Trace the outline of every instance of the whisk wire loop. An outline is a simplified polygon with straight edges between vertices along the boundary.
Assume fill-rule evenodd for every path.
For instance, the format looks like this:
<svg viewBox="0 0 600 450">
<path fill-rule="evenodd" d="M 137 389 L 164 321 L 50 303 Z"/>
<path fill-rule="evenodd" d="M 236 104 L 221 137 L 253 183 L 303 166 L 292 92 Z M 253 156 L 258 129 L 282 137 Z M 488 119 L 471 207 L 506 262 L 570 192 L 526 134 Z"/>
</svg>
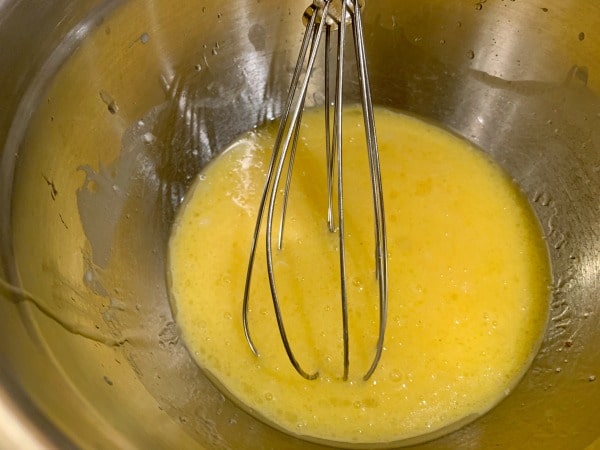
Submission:
<svg viewBox="0 0 600 450">
<path fill-rule="evenodd" d="M 325 32 L 325 115 L 326 165 L 328 200 L 327 221 L 329 231 L 338 233 L 343 349 L 343 379 L 348 380 L 350 363 L 349 352 L 349 325 L 344 208 L 343 159 L 343 85 L 346 36 L 346 23 L 352 25 L 371 180 L 373 200 L 375 231 L 375 274 L 378 281 L 379 305 L 379 330 L 374 359 L 363 379 L 367 380 L 374 372 L 382 356 L 387 316 L 387 296 L 388 288 L 386 232 L 380 166 L 371 95 L 367 70 L 361 12 L 364 1 L 354 0 L 315 0 L 304 14 L 306 28 L 298 59 L 276 137 L 256 220 L 245 283 L 242 316 L 244 334 L 253 353 L 259 355 L 249 330 L 249 302 L 251 279 L 262 222 L 266 213 L 265 247 L 267 271 L 272 300 L 279 333 L 289 360 L 297 372 L 304 378 L 311 380 L 318 378 L 319 372 L 309 373 L 302 368 L 291 347 L 285 328 L 276 284 L 273 257 L 273 220 L 278 196 L 283 195 L 277 249 L 282 250 L 285 219 L 302 117 L 311 74 L 314 68 L 322 37 Z M 331 123 L 330 60 L 331 32 L 337 30 L 337 57 L 335 87 L 333 102 L 333 127 Z M 283 193 L 279 195 L 279 186 L 286 167 L 287 171 Z M 334 205 L 337 206 L 337 231 L 335 226 Z M 338 195 L 334 199 L 334 189 Z"/>
<path fill-rule="evenodd" d="M 282 112 L 281 123 L 276 136 L 272 154 L 267 171 L 267 178 L 261 196 L 257 218 L 255 225 L 249 259 L 244 290 L 242 313 L 242 318 L 244 334 L 251 350 L 257 357 L 259 353 L 253 341 L 249 328 L 248 320 L 249 304 L 249 298 L 252 275 L 258 240 L 267 199 L 274 174 L 274 168 L 278 158 L 285 129 L 283 125 L 288 119 L 294 98 L 292 90 L 297 85 L 301 75 L 303 66 L 311 39 L 311 35 L 316 22 L 317 16 L 313 15 L 310 20 L 306 25 L 306 29 L 293 75 L 291 85 L 291 89 Z"/>
<path fill-rule="evenodd" d="M 367 381 L 375 370 L 381 358 L 384 345 L 384 341 L 387 318 L 388 280 L 387 253 L 387 240 L 383 193 L 379 155 L 374 119 L 373 105 L 371 95 L 369 78 L 366 64 L 358 63 L 357 67 L 361 96 L 363 114 L 371 174 L 375 224 L 375 237 L 376 251 L 375 258 L 380 302 L 379 307 L 379 326 L 378 341 L 376 347 L 376 354 L 369 369 L 363 378 Z M 352 23 L 354 32 L 356 57 L 357 61 L 366 61 L 366 54 L 364 46 L 364 40 L 361 15 L 361 8 L 355 8 L 355 19 Z"/>
<path fill-rule="evenodd" d="M 267 212 L 266 233 L 266 244 L 267 270 L 269 282 L 278 328 L 287 354 L 290 361 L 298 373 L 307 379 L 311 380 L 318 377 L 318 372 L 310 374 L 305 371 L 300 365 L 293 352 L 285 331 L 276 285 L 273 260 L 272 237 L 272 230 L 274 210 L 281 177 L 290 147 L 290 143 L 293 135 L 299 126 L 299 120 L 305 100 L 311 73 L 314 67 L 320 41 L 324 27 L 324 22 L 320 22 L 314 36 L 314 44 L 311 48 L 305 76 L 300 89 L 299 97 L 294 105 L 291 118 L 291 125 L 287 126 L 284 122 L 280 126 L 287 127 L 287 133 L 282 145 L 278 163 L 275 173 L 275 176 L 270 194 Z M 294 160 L 289 160 L 290 169 Z M 295 155 L 295 148 L 290 152 Z"/>
</svg>

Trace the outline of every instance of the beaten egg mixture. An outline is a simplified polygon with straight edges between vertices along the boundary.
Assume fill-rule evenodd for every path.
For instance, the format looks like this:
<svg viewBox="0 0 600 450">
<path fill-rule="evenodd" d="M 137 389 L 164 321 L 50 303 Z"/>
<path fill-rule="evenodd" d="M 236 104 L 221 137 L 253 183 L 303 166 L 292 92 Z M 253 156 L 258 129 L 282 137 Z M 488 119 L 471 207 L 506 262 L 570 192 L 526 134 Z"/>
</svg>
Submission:
<svg viewBox="0 0 600 450">
<path fill-rule="evenodd" d="M 362 380 L 374 356 L 378 330 L 378 294 L 375 270 L 371 189 L 361 109 L 349 109 L 344 112 L 344 182 L 350 349 L 350 377 L 344 382 L 337 234 L 329 232 L 326 225 L 327 197 L 322 110 L 305 111 L 293 175 L 282 250 L 275 250 L 275 274 L 288 336 L 294 352 L 305 370 L 320 373 L 317 380 L 309 381 L 297 374 L 288 360 L 277 330 L 266 272 L 263 229 L 258 245 L 250 297 L 249 329 L 260 355 L 256 357 L 249 348 L 242 330 L 242 299 L 253 230 L 276 130 L 273 124 L 244 135 L 204 169 L 188 194 L 174 226 L 170 243 L 170 284 L 175 315 L 188 349 L 202 368 L 242 405 L 278 428 L 307 438 L 359 443 L 391 442 L 443 430 L 488 411 L 507 394 L 528 367 L 546 326 L 550 277 L 546 250 L 537 221 L 520 191 L 482 152 L 451 134 L 419 119 L 376 108 L 389 252 L 389 308 L 385 345 L 379 366 L 368 381 Z"/>
</svg>

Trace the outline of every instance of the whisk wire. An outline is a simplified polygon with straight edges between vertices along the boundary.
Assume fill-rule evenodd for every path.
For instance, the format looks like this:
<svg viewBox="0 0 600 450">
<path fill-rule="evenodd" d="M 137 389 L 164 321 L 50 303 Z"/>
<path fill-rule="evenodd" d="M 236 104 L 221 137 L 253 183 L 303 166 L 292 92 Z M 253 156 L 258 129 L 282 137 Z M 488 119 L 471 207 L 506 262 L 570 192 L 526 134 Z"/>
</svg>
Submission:
<svg viewBox="0 0 600 450">
<path fill-rule="evenodd" d="M 327 223 L 330 232 L 334 232 L 333 203 L 333 162 L 334 158 L 331 139 L 331 127 L 330 110 L 331 106 L 330 87 L 330 59 L 331 37 L 331 28 L 327 26 L 326 31 L 325 56 L 325 83 L 324 87 L 325 103 L 325 135 L 326 157 L 327 191 L 328 196 L 327 217 Z"/>
<path fill-rule="evenodd" d="M 273 261 L 272 234 L 273 216 L 281 177 L 290 147 L 292 137 L 299 125 L 299 120 L 302 114 L 302 108 L 304 104 L 311 74 L 313 70 L 319 46 L 325 23 L 321 21 L 315 31 L 305 75 L 300 88 L 299 96 L 293 108 L 291 118 L 291 126 L 283 123 L 279 126 L 287 128 L 287 133 L 282 145 L 278 163 L 275 174 L 267 211 L 266 234 L 267 273 L 278 327 L 288 358 L 298 373 L 305 378 L 311 380 L 318 377 L 318 371 L 310 374 L 303 369 L 293 352 L 285 330 L 275 279 L 275 271 Z M 288 160 L 289 165 L 293 165 L 293 160 Z M 289 93 L 293 96 L 294 92 Z M 285 191 L 284 195 L 289 194 Z"/>
<path fill-rule="evenodd" d="M 302 368 L 292 350 L 286 333 L 277 292 L 274 269 L 272 243 L 272 228 L 274 211 L 281 177 L 287 159 L 288 162 L 290 178 L 297 141 L 296 139 L 289 160 L 287 157 L 293 137 L 299 130 L 302 112 L 305 101 L 311 74 L 315 64 L 321 38 L 324 30 L 325 23 L 322 19 L 314 31 L 314 35 L 304 78 L 301 85 L 299 95 L 293 108 L 290 125 L 282 122 L 279 126 L 287 129 L 287 133 L 282 145 L 281 152 L 275 174 L 267 211 L 266 238 L 267 273 L 278 327 L 288 358 L 298 373 L 305 378 L 311 380 L 318 377 L 318 371 L 310 374 Z M 287 188 L 284 192 L 284 204 L 287 204 L 287 197 L 290 192 Z M 295 85 L 289 95 L 294 96 L 296 89 Z M 326 4 L 324 13 L 325 15 L 330 4 Z M 282 228 L 279 233 L 282 235 Z"/>
<path fill-rule="evenodd" d="M 337 169 L 338 219 L 339 257 L 342 318 L 343 350 L 343 379 L 347 381 L 349 370 L 349 330 L 348 305 L 346 279 L 345 225 L 344 216 L 344 211 L 343 160 L 342 142 L 343 130 L 342 112 L 343 110 L 343 84 L 344 62 L 345 34 L 346 27 L 344 25 L 348 14 L 346 1 L 344 0 L 342 7 L 342 21 L 338 29 L 338 51 L 336 81 L 335 112 L 335 123 L 334 121 L 336 160 Z"/>
<path fill-rule="evenodd" d="M 248 308 L 252 269 L 254 262 L 257 242 L 261 224 L 268 198 L 266 229 L 266 249 L 267 271 L 271 293 L 278 329 L 288 358 L 295 369 L 302 377 L 311 380 L 318 377 L 318 372 L 308 373 L 302 368 L 291 347 L 284 324 L 275 280 L 272 243 L 272 232 L 273 218 L 276 200 L 283 168 L 287 158 L 291 140 L 299 124 L 299 120 L 306 96 L 311 73 L 314 67 L 321 37 L 325 26 L 325 21 L 320 21 L 317 26 L 317 14 L 314 10 L 306 27 L 303 42 L 290 89 L 276 139 L 264 189 L 259 208 L 259 212 L 254 234 L 246 282 L 242 312 L 245 336 L 247 340 L 250 336 L 248 324 Z M 298 97 L 296 93 L 300 80 L 301 72 L 305 62 L 308 45 L 312 43 L 304 78 L 301 83 Z M 259 354 L 250 337 L 249 343 L 254 353 Z M 322 10 L 325 16 L 329 8 L 329 1 Z M 293 164 L 293 160 L 289 160 L 288 164 Z"/>
<path fill-rule="evenodd" d="M 267 199 L 274 174 L 274 169 L 279 153 L 285 129 L 284 125 L 287 121 L 291 110 L 294 97 L 295 88 L 298 84 L 311 39 L 311 35 L 317 20 L 316 14 L 313 14 L 306 25 L 306 29 L 293 75 L 291 84 L 290 93 L 287 98 L 282 113 L 280 126 L 277 133 L 271 157 L 267 171 L 267 176 L 259 204 L 259 208 L 254 230 L 246 276 L 242 309 L 242 318 L 244 334 L 247 341 L 252 352 L 258 357 L 259 353 L 253 341 L 249 328 L 248 318 L 249 308 L 249 296 L 257 245 Z"/>
<path fill-rule="evenodd" d="M 372 185 L 375 225 L 375 234 L 376 252 L 375 256 L 376 266 L 375 270 L 377 275 L 380 302 L 379 307 L 379 330 L 375 356 L 369 369 L 363 379 L 368 380 L 375 370 L 380 360 L 383 351 L 388 307 L 388 279 L 387 256 L 387 243 L 383 193 L 380 164 L 369 78 L 366 62 L 366 54 L 364 46 L 364 40 L 360 7 L 355 9 L 355 18 L 352 23 L 354 33 L 358 75 L 360 87 L 362 106 L 370 168 L 372 175 L 371 179 Z"/>
</svg>

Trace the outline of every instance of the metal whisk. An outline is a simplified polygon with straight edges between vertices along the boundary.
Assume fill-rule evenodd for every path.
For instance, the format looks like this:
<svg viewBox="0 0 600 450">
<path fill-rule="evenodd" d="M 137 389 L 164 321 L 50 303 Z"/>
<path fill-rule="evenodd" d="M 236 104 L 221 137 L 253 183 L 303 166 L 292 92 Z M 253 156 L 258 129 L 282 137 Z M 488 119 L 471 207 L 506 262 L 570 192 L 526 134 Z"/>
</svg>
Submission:
<svg viewBox="0 0 600 450">
<path fill-rule="evenodd" d="M 342 135 L 343 81 L 345 56 L 346 26 L 351 25 L 353 34 L 364 121 L 372 188 L 375 230 L 375 271 L 378 283 L 379 301 L 379 332 L 374 355 L 371 365 L 363 378 L 367 380 L 375 371 L 382 354 L 387 315 L 388 284 L 386 231 L 380 167 L 371 95 L 368 77 L 361 16 L 365 0 L 315 0 L 307 9 L 304 15 L 306 29 L 276 138 L 255 226 L 246 279 L 242 314 L 245 337 L 252 351 L 259 356 L 250 334 L 248 319 L 250 285 L 259 234 L 266 209 L 266 255 L 268 276 L 273 304 L 280 335 L 288 357 L 295 370 L 306 379 L 312 380 L 318 378 L 319 373 L 308 373 L 302 368 L 293 352 L 285 330 L 276 284 L 273 263 L 273 226 L 275 206 L 284 169 L 288 165 L 282 203 L 282 212 L 279 226 L 278 249 L 282 248 L 283 231 L 291 178 L 302 116 L 310 77 L 314 67 L 323 34 L 325 35 L 325 109 L 326 157 L 328 192 L 328 206 L 327 219 L 329 231 L 338 233 L 344 362 L 343 379 L 347 381 L 349 370 L 349 338 L 346 263 L 344 229 L 344 200 Z M 332 129 L 330 114 L 330 72 L 331 32 L 337 30 L 337 64 L 333 105 L 334 116 Z M 335 226 L 333 210 L 337 206 L 337 231 Z M 337 183 L 337 196 L 334 200 L 334 183 Z"/>
</svg>

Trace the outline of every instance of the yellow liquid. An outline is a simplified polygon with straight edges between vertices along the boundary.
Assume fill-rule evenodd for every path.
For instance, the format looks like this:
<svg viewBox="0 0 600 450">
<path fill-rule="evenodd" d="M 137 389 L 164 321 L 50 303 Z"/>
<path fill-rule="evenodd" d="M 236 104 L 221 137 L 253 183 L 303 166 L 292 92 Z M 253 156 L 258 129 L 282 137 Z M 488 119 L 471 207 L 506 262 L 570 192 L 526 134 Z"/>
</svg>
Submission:
<svg viewBox="0 0 600 450">
<path fill-rule="evenodd" d="M 199 365 L 248 408 L 281 429 L 310 438 L 359 443 L 391 442 L 439 431 L 487 411 L 506 395 L 526 369 L 543 333 L 547 318 L 549 273 L 546 251 L 536 220 L 515 185 L 479 151 L 453 135 L 418 120 L 382 109 L 376 109 L 389 247 L 389 310 L 385 346 L 380 364 L 369 381 L 362 380 L 374 356 L 378 330 L 378 294 L 375 273 L 371 191 L 361 113 L 354 108 L 344 112 L 344 164 L 348 294 L 350 311 L 350 379 L 344 383 L 337 235 L 326 230 L 327 204 L 322 110 L 305 112 L 293 176 L 282 251 L 275 250 L 275 273 L 285 324 L 293 351 L 307 372 L 319 371 L 319 378 L 311 382 L 300 377 L 289 363 L 278 333 L 266 274 L 264 232 L 259 240 L 250 299 L 250 331 L 261 356 L 253 356 L 243 335 L 241 313 L 245 278 L 252 234 L 275 131 L 272 126 L 247 134 L 207 167 L 190 192 L 174 226 L 170 244 L 170 279 L 176 317 L 186 343 Z"/>
</svg>

